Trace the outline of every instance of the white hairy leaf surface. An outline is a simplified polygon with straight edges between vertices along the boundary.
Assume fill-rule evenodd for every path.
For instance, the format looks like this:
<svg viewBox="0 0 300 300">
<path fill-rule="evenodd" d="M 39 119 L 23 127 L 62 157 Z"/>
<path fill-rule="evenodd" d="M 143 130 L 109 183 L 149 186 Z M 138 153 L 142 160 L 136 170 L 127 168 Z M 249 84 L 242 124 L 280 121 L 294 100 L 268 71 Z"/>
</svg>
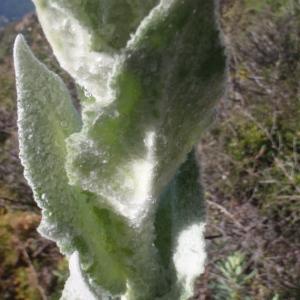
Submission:
<svg viewBox="0 0 300 300">
<path fill-rule="evenodd" d="M 141 21 L 159 0 L 148 0 L 144 1 L 136 0 L 127 0 L 123 1 L 117 0 L 74 0 L 70 1 L 54 0 L 33 0 L 36 6 L 39 18 L 45 33 L 54 50 L 54 53 L 64 69 L 68 71 L 76 80 L 79 84 L 100 101 L 102 105 L 106 103 L 108 90 L 107 81 L 113 70 L 114 65 L 120 58 L 122 50 L 126 45 L 131 36 L 135 31 Z"/>
<path fill-rule="evenodd" d="M 18 98 L 20 152 L 27 180 L 33 189 L 36 201 L 43 210 L 41 232 L 57 242 L 63 252 L 69 256 L 71 274 L 62 296 L 63 300 L 109 299 L 140 300 L 185 300 L 192 295 L 194 279 L 203 271 L 205 256 L 203 234 L 205 223 L 203 198 L 199 176 L 199 168 L 193 147 L 214 115 L 214 105 L 223 93 L 226 73 L 226 61 L 215 18 L 215 0 L 123 0 L 34 0 L 41 24 L 59 62 L 71 75 L 81 88 L 82 116 L 78 115 L 61 80 L 35 59 L 21 37 L 16 40 L 15 51 Z"/>
<path fill-rule="evenodd" d="M 101 206 L 95 196 L 68 184 L 68 180 L 64 166 L 66 153 L 65 137 L 81 128 L 81 122 L 72 104 L 68 92 L 59 77 L 45 68 L 46 67 L 37 61 L 21 36 L 16 39 L 14 51 L 18 97 L 18 119 L 20 150 L 20 156 L 25 169 L 25 176 L 33 190 L 35 199 L 43 212 L 43 220 L 39 230 L 43 235 L 56 241 L 62 252 L 70 256 L 77 251 L 89 286 L 96 295 L 102 295 L 104 289 L 114 294 L 121 294 L 126 292 L 127 278 L 132 282 L 142 280 L 140 290 L 145 291 L 157 283 L 158 266 L 155 257 L 155 248 L 149 243 L 148 232 L 137 232 L 127 225 L 125 221 L 113 211 L 109 211 L 105 205 Z M 144 268 L 152 269 L 154 272 L 142 273 Z"/>
</svg>

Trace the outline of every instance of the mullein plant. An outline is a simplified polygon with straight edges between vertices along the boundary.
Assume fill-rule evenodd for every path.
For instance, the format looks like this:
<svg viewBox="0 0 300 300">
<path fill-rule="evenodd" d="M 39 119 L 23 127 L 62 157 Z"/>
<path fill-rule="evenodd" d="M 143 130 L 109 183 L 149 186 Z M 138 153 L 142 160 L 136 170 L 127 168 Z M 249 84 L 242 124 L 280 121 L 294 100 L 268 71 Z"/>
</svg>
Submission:
<svg viewBox="0 0 300 300">
<path fill-rule="evenodd" d="M 204 240 L 205 212 L 194 145 L 213 117 L 215 104 L 224 92 L 226 76 L 226 59 L 216 18 L 217 2 L 210 0 L 34 0 L 39 20 L 60 64 L 74 79 L 78 85 L 81 113 L 74 108 L 70 94 L 61 79 L 35 58 L 21 35 L 15 41 L 14 54 L 18 99 L 18 119 L 20 154 L 26 178 L 34 193 L 34 197 L 43 214 L 39 232 L 56 243 L 69 260 L 70 272 L 61 299 L 70 300 L 115 299 L 138 300 L 169 299 L 186 299 L 192 295 L 194 279 L 203 271 L 205 258 Z"/>
</svg>

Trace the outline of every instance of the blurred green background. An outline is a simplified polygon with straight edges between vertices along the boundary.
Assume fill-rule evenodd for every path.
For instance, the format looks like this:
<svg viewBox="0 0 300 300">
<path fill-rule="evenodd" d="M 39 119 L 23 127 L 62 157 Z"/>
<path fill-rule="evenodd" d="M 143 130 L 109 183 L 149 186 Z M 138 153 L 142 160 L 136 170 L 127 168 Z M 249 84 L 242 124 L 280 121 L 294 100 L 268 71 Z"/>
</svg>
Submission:
<svg viewBox="0 0 300 300">
<path fill-rule="evenodd" d="M 218 106 L 216 120 L 199 144 L 199 152 L 202 158 L 202 175 L 205 185 L 208 212 L 206 234 L 208 258 L 206 270 L 196 283 L 194 299 L 255 300 L 300 300 L 300 85 L 300 0 L 220 0 L 221 25 L 229 57 L 229 76 L 227 93 Z M 54 244 L 40 237 L 35 231 L 40 219 L 39 210 L 34 204 L 31 193 L 23 177 L 18 155 L 16 120 L 16 101 L 12 54 L 12 44 L 17 33 L 23 33 L 37 56 L 53 70 L 61 75 L 76 99 L 76 90 L 73 82 L 59 67 L 44 37 L 35 15 L 31 13 L 19 21 L 9 22 L 33 8 L 24 6 L 17 15 L 6 17 L 3 8 L 6 2 L 16 5 L 12 0 L 1 0 L 0 7 L 0 198 L 0 300 L 19 300 L 58 299 L 67 274 L 67 265 Z"/>
</svg>

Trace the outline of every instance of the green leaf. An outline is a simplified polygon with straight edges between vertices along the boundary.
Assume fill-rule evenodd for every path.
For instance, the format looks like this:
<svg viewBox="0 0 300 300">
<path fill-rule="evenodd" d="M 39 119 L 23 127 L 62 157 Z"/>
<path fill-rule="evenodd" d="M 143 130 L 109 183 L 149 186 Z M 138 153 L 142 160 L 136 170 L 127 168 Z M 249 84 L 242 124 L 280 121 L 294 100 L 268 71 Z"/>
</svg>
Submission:
<svg viewBox="0 0 300 300">
<path fill-rule="evenodd" d="M 140 1 L 138 0 L 123 0 L 125 1 L 113 0 L 33 0 L 38 14 L 39 20 L 58 60 L 63 68 L 69 72 L 76 80 L 78 84 L 85 88 L 90 94 L 104 102 L 107 95 L 107 81 L 111 74 L 114 65 L 130 37 L 135 31 L 141 21 L 159 1 L 155 0 Z"/>
<path fill-rule="evenodd" d="M 65 137 L 81 128 L 81 124 L 65 86 L 59 78 L 34 58 L 23 38 L 19 36 L 16 41 L 14 51 L 17 81 L 18 101 L 18 118 L 20 149 L 20 154 L 25 170 L 25 175 L 34 193 L 35 200 L 43 211 L 43 219 L 40 229 L 42 234 L 56 241 L 60 247 L 62 252 L 69 255 L 79 252 L 81 266 L 87 278 L 94 281 L 88 284 L 95 291 L 99 285 L 114 294 L 125 293 L 126 289 L 126 276 L 136 266 L 131 266 L 129 260 L 132 256 L 133 250 L 133 231 L 124 222 L 121 218 L 95 201 L 94 196 L 69 185 L 67 176 L 64 168 L 66 152 Z"/>
<path fill-rule="evenodd" d="M 114 198 L 119 210 L 124 210 L 121 206 L 129 204 L 142 211 L 146 204 L 140 199 L 135 200 L 135 190 L 144 189 L 146 194 L 155 199 L 172 179 L 177 169 L 184 161 L 204 129 L 210 122 L 214 113 L 213 109 L 215 102 L 221 95 L 224 89 L 225 65 L 224 49 L 219 40 L 219 33 L 215 24 L 213 0 L 204 4 L 200 1 L 187 0 L 182 2 L 178 0 L 169 5 L 162 4 L 153 10 L 151 16 L 142 23 L 130 45 L 126 49 L 125 56 L 118 66 L 111 82 L 112 98 L 105 107 L 96 104 L 90 108 L 83 107 L 83 128 L 80 133 L 73 134 L 67 141 L 68 147 L 67 170 L 71 183 L 80 186 L 84 189 L 109 199 Z M 151 177 L 142 174 L 140 169 L 136 170 L 136 164 L 145 165 L 144 171 Z M 143 186 L 139 186 L 141 177 L 145 178 Z"/>
<path fill-rule="evenodd" d="M 63 219 L 68 229 L 72 216 L 72 209 L 66 217 L 63 206 L 73 201 L 74 188 L 68 187 L 68 179 L 64 168 L 66 152 L 65 137 L 81 129 L 81 122 L 79 117 L 72 104 L 68 91 L 59 77 L 55 74 L 47 70 L 45 66 L 38 62 L 31 52 L 22 36 L 18 36 L 15 43 L 14 53 L 18 99 L 18 120 L 20 151 L 20 155 L 25 171 L 25 175 L 33 190 L 35 198 L 38 204 L 45 212 L 45 219 L 51 220 L 51 222 L 45 222 L 56 224 L 58 220 Z M 64 230 L 55 227 L 45 228 L 44 233 L 54 238 L 61 235 L 65 236 Z"/>
<path fill-rule="evenodd" d="M 161 195 L 155 218 L 155 228 L 157 234 L 155 244 L 159 252 L 162 264 L 168 271 L 169 281 L 171 284 L 171 293 L 164 299 L 188 299 L 193 293 L 193 288 L 194 280 L 203 272 L 205 257 L 205 247 L 203 235 L 205 224 L 205 212 L 202 188 L 200 183 L 199 166 L 197 162 L 195 150 L 193 150 L 188 156 L 185 162 L 181 165 L 174 178 L 166 188 Z"/>
<path fill-rule="evenodd" d="M 148 0 L 144 2 L 133 0 L 120 1 L 116 0 L 64 0 L 51 0 L 51 2 L 46 0 L 33 0 L 38 9 L 39 15 L 50 12 L 54 13 L 55 12 L 60 15 L 64 14 L 68 19 L 72 18 L 78 22 L 80 26 L 87 30 L 91 36 L 91 50 L 96 51 L 106 51 L 108 52 L 120 49 L 126 46 L 131 34 L 134 33 L 141 21 L 159 1 L 157 0 Z M 56 30 L 50 28 L 47 30 Z"/>
<path fill-rule="evenodd" d="M 130 300 L 153 300 L 186 299 L 192 295 L 194 279 L 202 272 L 205 257 L 203 237 L 204 223 L 204 209 L 197 164 L 193 146 L 214 115 L 214 105 L 223 92 L 226 60 L 215 20 L 215 1 L 174 0 L 148 1 L 146 6 L 139 1 L 77 0 L 34 0 L 41 23 L 60 63 L 83 89 L 81 121 L 72 105 L 70 98 L 61 80 L 35 59 L 21 37 L 17 39 L 15 50 L 21 155 L 27 178 L 34 191 L 35 199 L 43 210 L 42 232 L 57 241 L 63 252 L 70 256 L 71 275 L 63 294 L 63 299 L 107 299 L 111 295 Z"/>
</svg>

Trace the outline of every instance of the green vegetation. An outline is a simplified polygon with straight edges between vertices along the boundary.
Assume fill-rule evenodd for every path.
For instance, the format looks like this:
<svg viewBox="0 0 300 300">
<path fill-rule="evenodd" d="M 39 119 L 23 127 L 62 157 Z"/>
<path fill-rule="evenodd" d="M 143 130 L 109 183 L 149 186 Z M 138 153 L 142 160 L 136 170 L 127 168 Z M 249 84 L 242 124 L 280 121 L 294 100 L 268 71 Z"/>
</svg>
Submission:
<svg viewBox="0 0 300 300">
<path fill-rule="evenodd" d="M 205 252 L 204 241 L 204 208 L 197 161 L 194 147 L 197 140 L 210 122 L 215 104 L 224 93 L 226 74 L 226 58 L 216 22 L 215 1 L 202 2 L 191 0 L 160 1 L 158 6 L 153 8 L 158 1 L 152 1 L 145 7 L 132 0 L 120 4 L 113 0 L 55 1 L 34 0 L 40 22 L 61 66 L 69 72 L 80 88 L 85 89 L 85 98 L 93 98 L 93 102 L 82 100 L 80 113 L 76 110 L 66 86 L 58 76 L 37 60 L 21 34 L 17 37 L 14 46 L 14 61 L 17 91 L 18 129 L 20 156 L 26 179 L 33 191 L 34 199 L 43 212 L 39 233 L 55 241 L 70 263 L 70 276 L 63 291 L 62 299 L 96 299 L 120 297 L 130 300 L 186 299 L 193 294 L 194 281 L 203 272 Z M 168 235 L 168 242 L 157 241 L 161 235 Z M 159 210 L 167 203 L 171 211 Z M 95 37 L 99 49 L 94 48 Z M 166 232 L 164 225 L 171 227 Z M 165 214 L 169 219 L 166 225 Z"/>
<path fill-rule="evenodd" d="M 48 299 L 55 300 L 59 299 L 60 293 L 68 273 L 66 261 L 62 257 L 54 244 L 40 237 L 36 230 L 40 220 L 39 211 L 33 202 L 32 195 L 23 178 L 23 171 L 17 158 L 18 151 L 16 135 L 16 119 L 15 82 L 12 61 L 12 47 L 16 33 L 20 31 L 27 36 L 34 48 L 38 49 L 38 55 L 45 57 L 47 62 L 51 62 L 52 66 L 57 66 L 38 25 L 35 16 L 26 17 L 22 22 L 10 25 L 0 32 L 0 80 L 1 84 L 0 95 L 0 164 L 1 168 L 0 177 L 0 298 L 4 300 L 14 299 L 19 300 L 43 300 Z"/>
<path fill-rule="evenodd" d="M 228 191 L 232 196 L 241 200 L 249 198 L 249 194 L 263 212 L 270 217 L 277 215 L 281 220 L 289 216 L 290 226 L 300 221 L 299 183 L 300 171 L 300 105 L 299 88 L 300 66 L 299 62 L 300 56 L 299 52 L 300 8 L 297 1 L 267 1 L 262 8 L 256 11 L 256 17 L 267 21 L 259 23 L 254 26 L 254 20 L 250 21 L 249 27 L 244 22 L 242 35 L 239 30 L 231 28 L 229 23 L 227 28 L 235 41 L 229 47 L 233 50 L 232 59 L 232 84 L 235 85 L 229 93 L 228 113 L 216 129 L 211 133 L 217 138 L 221 137 L 223 150 L 231 162 L 228 171 L 228 179 L 225 184 Z M 254 1 L 245 1 L 245 7 L 240 11 L 252 11 Z M 278 10 L 283 11 L 280 15 L 275 14 Z"/>
<path fill-rule="evenodd" d="M 227 98 L 219 108 L 217 121 L 201 146 L 204 159 L 204 176 L 209 203 L 210 221 L 208 231 L 221 233 L 222 237 L 209 242 L 212 262 L 218 257 L 224 262 L 237 253 L 242 253 L 247 260 L 247 269 L 255 272 L 248 283 L 239 283 L 235 289 L 231 283 L 237 281 L 236 274 L 219 272 L 219 265 L 209 265 L 207 269 L 211 290 L 207 293 L 218 300 L 220 288 L 228 294 L 224 299 L 231 299 L 228 293 L 245 293 L 235 299 L 299 299 L 300 261 L 298 251 L 300 244 L 300 190 L 299 186 L 300 164 L 300 100 L 299 93 L 300 63 L 300 5 L 298 1 L 227 1 L 222 7 L 222 25 L 225 31 L 226 43 L 231 54 L 230 69 L 230 84 Z M 220 274 L 215 277 L 214 272 Z"/>
<path fill-rule="evenodd" d="M 217 263 L 217 268 L 220 272 L 220 276 L 218 280 L 212 284 L 210 288 L 214 291 L 214 299 L 219 300 L 247 300 L 251 299 L 248 294 L 247 291 L 255 274 L 254 270 L 249 273 L 247 269 L 247 261 L 245 255 L 239 252 L 235 252 L 224 260 Z"/>
<path fill-rule="evenodd" d="M 208 215 L 207 236 L 217 237 L 208 240 L 208 264 L 205 275 L 200 278 L 197 287 L 195 299 L 228 299 L 228 293 L 237 294 L 243 300 L 247 297 L 252 300 L 298 300 L 300 296 L 300 260 L 299 256 L 300 242 L 299 226 L 300 212 L 299 174 L 300 108 L 299 85 L 300 72 L 299 55 L 300 28 L 299 3 L 289 0 L 274 1 L 224 0 L 221 5 L 222 23 L 231 54 L 230 69 L 230 85 L 227 99 L 219 106 L 217 119 L 210 132 L 206 135 L 202 144 L 204 179 L 208 203 Z M 12 89 L 13 79 L 12 65 L 9 59 L 11 43 L 17 31 L 21 30 L 30 42 L 37 56 L 57 72 L 58 68 L 34 18 L 20 26 L 7 28 L 5 41 L 0 34 L 0 51 L 6 49 L 1 59 L 1 83 L 0 100 L 1 118 L 14 120 L 15 95 Z M 18 259 L 18 253 L 15 247 L 11 246 L 11 230 L 9 226 L 0 225 L 0 249 L 6 268 L 1 264 L 0 293 L 4 290 L 8 291 L 7 299 L 14 299 L 17 290 L 16 286 L 22 287 L 23 299 L 30 300 L 24 296 L 30 293 L 41 298 L 35 285 L 25 276 L 19 276 L 29 268 L 27 264 Z M 19 218 L 20 210 L 33 210 L 30 194 L 21 179 L 21 167 L 11 169 L 12 159 L 9 164 L 6 158 L 14 156 L 16 144 L 13 140 L 16 128 L 6 125 L 1 125 L 2 132 L 10 128 L 8 138 L 1 138 L 1 157 L 5 154 L 6 159 L 1 161 L 1 165 L 10 171 L 4 174 L 18 174 L 11 183 L 6 175 L 1 177 L 0 201 L 4 198 L 10 198 L 19 202 L 26 199 L 26 206 L 17 205 L 16 202 L 0 202 L 2 206 L 10 207 L 9 219 Z M 67 275 L 59 269 L 67 263 L 62 261 L 53 244 L 34 259 L 42 286 L 46 294 L 51 295 L 55 289 L 56 297 Z M 36 228 L 31 226 L 31 236 L 38 245 L 48 245 L 46 241 L 33 234 Z M 4 215 L 8 213 L 6 208 L 1 208 L 0 223 L 4 223 Z M 70 87 L 74 86 L 67 75 L 63 75 Z M 225 267 L 232 258 L 235 260 L 234 266 Z M 42 276 L 46 273 L 50 275 L 51 281 Z M 39 268 L 46 265 L 51 265 L 50 269 Z M 46 256 L 51 256 L 54 260 L 48 260 Z M 6 281 L 4 274 L 10 274 Z M 214 206 L 211 202 L 217 203 L 219 207 Z M 23 218 L 29 213 L 24 211 Z M 244 280 L 251 273 L 249 280 Z"/>
</svg>

